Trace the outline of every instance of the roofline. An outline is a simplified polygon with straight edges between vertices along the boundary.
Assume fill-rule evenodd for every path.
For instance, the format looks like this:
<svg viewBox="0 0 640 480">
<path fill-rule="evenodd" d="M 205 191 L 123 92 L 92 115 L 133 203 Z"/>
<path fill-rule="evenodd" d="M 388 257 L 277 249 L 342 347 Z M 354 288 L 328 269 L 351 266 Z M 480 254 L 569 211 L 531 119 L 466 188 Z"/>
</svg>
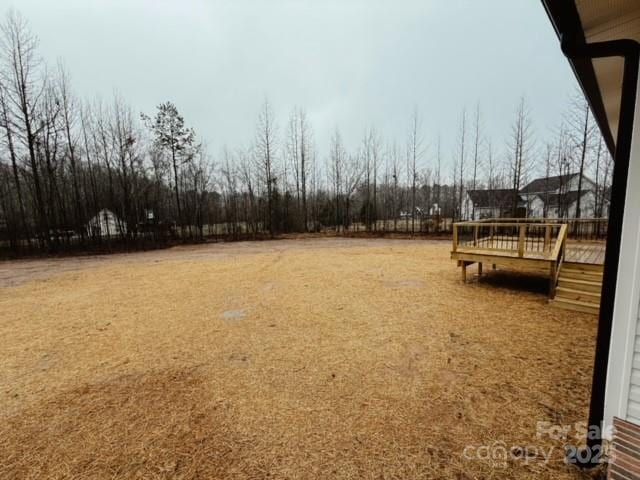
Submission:
<svg viewBox="0 0 640 480">
<path fill-rule="evenodd" d="M 615 150 L 615 142 L 610 128 L 592 61 L 588 58 L 570 58 L 566 57 L 589 104 L 592 112 L 601 131 L 606 144 L 613 157 Z M 585 45 L 586 41 L 577 8 L 574 0 L 540 0 L 554 28 L 559 39 L 563 38 L 571 38 L 574 43 L 580 45 Z"/>
</svg>

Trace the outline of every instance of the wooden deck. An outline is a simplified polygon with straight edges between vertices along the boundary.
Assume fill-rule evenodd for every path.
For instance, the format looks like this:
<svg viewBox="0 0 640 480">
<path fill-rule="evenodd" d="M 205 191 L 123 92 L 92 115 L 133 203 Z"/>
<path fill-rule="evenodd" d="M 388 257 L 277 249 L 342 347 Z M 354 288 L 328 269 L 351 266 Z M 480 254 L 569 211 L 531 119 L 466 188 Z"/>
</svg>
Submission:
<svg viewBox="0 0 640 480">
<path fill-rule="evenodd" d="M 466 268 L 474 263 L 478 263 L 478 273 L 482 274 L 483 264 L 496 265 L 533 270 L 543 273 L 549 277 L 549 296 L 554 298 L 560 272 L 564 262 L 575 264 L 604 265 L 605 241 L 579 241 L 568 238 L 568 225 L 559 223 L 529 222 L 520 222 L 463 222 L 454 224 L 452 258 L 461 267 L 462 279 L 466 281 Z"/>
<path fill-rule="evenodd" d="M 606 242 L 572 242 L 570 239 L 567 243 L 565 253 L 565 262 L 582 263 L 596 265 L 604 265 Z"/>
</svg>

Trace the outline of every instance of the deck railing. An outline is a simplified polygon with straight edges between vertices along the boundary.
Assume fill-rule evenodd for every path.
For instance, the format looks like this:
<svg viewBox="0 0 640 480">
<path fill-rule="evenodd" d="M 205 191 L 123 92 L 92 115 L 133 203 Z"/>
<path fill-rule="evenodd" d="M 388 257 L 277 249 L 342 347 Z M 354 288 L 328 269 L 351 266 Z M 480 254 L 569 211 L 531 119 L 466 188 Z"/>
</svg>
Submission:
<svg viewBox="0 0 640 480">
<path fill-rule="evenodd" d="M 466 251 L 489 252 L 506 254 L 510 253 L 517 257 L 534 256 L 538 258 L 556 258 L 555 249 L 566 241 L 568 229 L 568 224 L 535 222 L 505 222 L 472 221 L 456 223 L 453 227 L 453 253 L 462 248 Z"/>
<path fill-rule="evenodd" d="M 568 228 L 568 237 L 570 240 L 583 241 L 595 241 L 606 240 L 608 225 L 608 218 L 543 218 L 539 219 L 531 218 L 499 218 L 497 219 L 485 219 L 476 221 L 482 223 L 513 223 L 520 224 L 524 223 L 529 224 L 567 224 Z"/>
</svg>

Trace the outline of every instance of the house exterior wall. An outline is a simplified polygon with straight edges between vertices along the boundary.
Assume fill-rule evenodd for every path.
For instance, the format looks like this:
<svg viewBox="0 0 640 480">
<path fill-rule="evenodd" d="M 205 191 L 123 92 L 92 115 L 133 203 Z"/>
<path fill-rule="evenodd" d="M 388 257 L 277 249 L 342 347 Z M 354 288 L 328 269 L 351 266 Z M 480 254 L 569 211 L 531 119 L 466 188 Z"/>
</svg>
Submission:
<svg viewBox="0 0 640 480">
<path fill-rule="evenodd" d="M 462 216 L 464 220 L 475 220 L 473 213 L 473 203 L 468 193 L 465 193 L 464 197 L 463 208 Z"/>
<path fill-rule="evenodd" d="M 564 191 L 577 191 L 579 187 L 579 176 L 575 176 L 567 183 L 569 184 L 565 186 Z M 582 184 L 582 191 L 591 190 L 595 191 L 595 183 L 588 178 L 583 175 Z M 561 193 L 558 188 L 557 193 Z"/>
<path fill-rule="evenodd" d="M 474 204 L 471 198 L 468 193 L 465 193 L 465 196 L 463 204 L 463 219 L 469 221 L 474 220 L 478 220 L 482 218 L 487 218 L 481 216 L 481 212 L 483 209 L 478 207 L 474 208 Z"/>
<path fill-rule="evenodd" d="M 595 211 L 595 195 L 593 191 L 589 191 L 582 195 L 580 209 L 581 214 L 580 215 L 581 218 L 593 218 Z M 568 209 L 567 218 L 576 218 L 577 206 L 577 200 L 569 205 Z"/>
<path fill-rule="evenodd" d="M 536 199 L 538 194 L 528 193 L 520 193 L 520 197 L 524 202 L 526 206 L 527 212 L 527 216 L 532 217 L 531 211 L 533 202 L 535 202 Z"/>
<path fill-rule="evenodd" d="M 469 198 L 468 207 L 464 207 L 463 214 L 463 218 L 468 221 L 475 220 L 479 220 L 493 218 L 500 218 L 505 216 L 509 216 L 510 213 L 507 213 L 503 208 L 502 210 L 498 207 L 477 207 L 474 209 L 471 201 Z"/>
<path fill-rule="evenodd" d="M 544 207 L 544 201 L 539 197 L 537 196 L 531 200 L 528 204 L 529 205 L 528 212 L 528 216 L 534 218 L 542 218 L 545 216 Z"/>
<path fill-rule="evenodd" d="M 636 100 L 634 126 L 623 223 L 612 331 L 607 378 L 604 421 L 606 427 L 612 426 L 613 416 L 640 425 L 640 248 L 640 211 L 637 207 L 640 203 L 640 95 Z"/>
</svg>

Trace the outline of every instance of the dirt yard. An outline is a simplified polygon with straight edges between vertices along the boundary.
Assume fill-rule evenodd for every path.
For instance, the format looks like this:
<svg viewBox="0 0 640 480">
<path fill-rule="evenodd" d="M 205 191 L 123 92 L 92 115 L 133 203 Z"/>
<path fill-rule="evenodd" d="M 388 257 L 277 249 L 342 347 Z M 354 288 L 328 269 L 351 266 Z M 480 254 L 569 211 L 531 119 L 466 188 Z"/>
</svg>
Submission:
<svg viewBox="0 0 640 480">
<path fill-rule="evenodd" d="M 553 309 L 546 304 L 545 281 L 500 273 L 463 286 L 459 271 L 449 257 L 450 243 L 411 240 L 316 239 L 197 246 L 128 255 L 8 262 L 0 263 L 0 479 L 44 478 L 301 479 L 329 478 L 578 479 L 580 474 L 562 463 L 564 444 L 576 442 L 536 435 L 537 421 L 567 426 L 586 419 L 596 322 L 595 316 Z"/>
</svg>

